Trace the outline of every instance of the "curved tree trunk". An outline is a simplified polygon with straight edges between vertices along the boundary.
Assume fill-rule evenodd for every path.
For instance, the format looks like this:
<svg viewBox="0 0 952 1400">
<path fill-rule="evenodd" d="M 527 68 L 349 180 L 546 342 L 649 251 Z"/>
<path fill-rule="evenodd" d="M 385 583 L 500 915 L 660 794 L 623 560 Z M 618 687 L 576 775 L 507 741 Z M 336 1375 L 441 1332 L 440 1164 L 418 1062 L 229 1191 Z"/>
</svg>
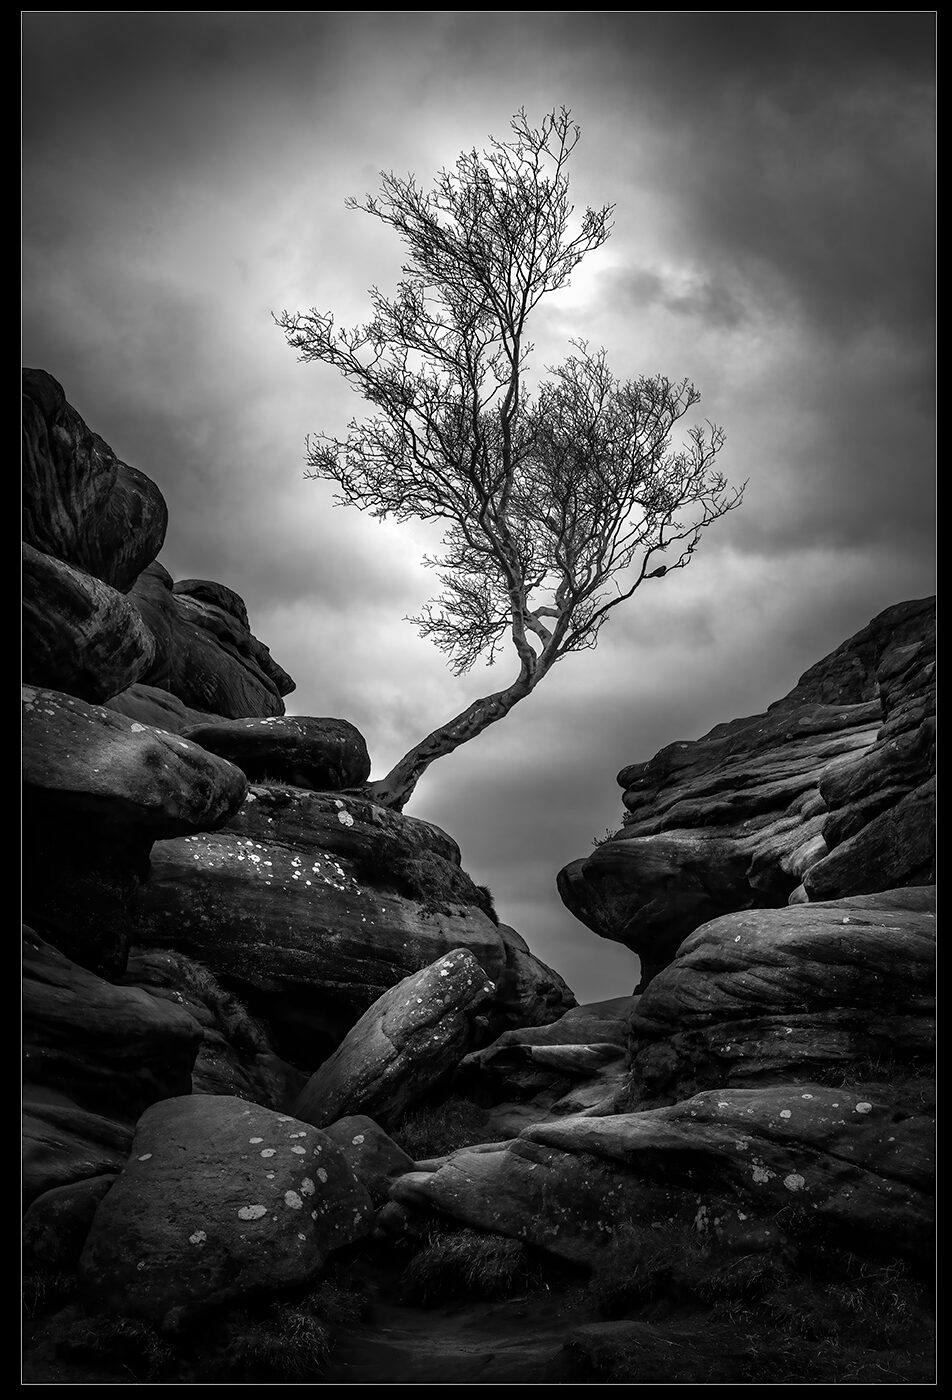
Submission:
<svg viewBox="0 0 952 1400">
<path fill-rule="evenodd" d="M 496 721 L 505 717 L 516 704 L 530 693 L 539 677 L 538 673 L 530 679 L 523 676 L 506 689 L 476 700 L 452 720 L 436 729 L 404 755 L 383 779 L 369 782 L 364 790 L 371 799 L 396 811 L 402 811 L 420 778 L 433 761 L 454 751 Z"/>
</svg>

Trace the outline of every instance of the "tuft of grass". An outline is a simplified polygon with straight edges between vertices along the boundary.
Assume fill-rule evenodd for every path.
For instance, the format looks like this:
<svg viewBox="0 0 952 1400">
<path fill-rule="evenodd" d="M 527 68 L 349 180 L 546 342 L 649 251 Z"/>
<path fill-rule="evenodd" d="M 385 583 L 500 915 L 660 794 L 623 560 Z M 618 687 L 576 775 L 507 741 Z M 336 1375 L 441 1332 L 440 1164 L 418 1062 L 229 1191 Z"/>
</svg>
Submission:
<svg viewBox="0 0 952 1400">
<path fill-rule="evenodd" d="M 410 1109 L 390 1133 L 393 1140 L 415 1161 L 442 1156 L 462 1148 L 487 1141 L 489 1115 L 473 1101 L 459 1097 L 451 1097 L 438 1105 L 424 1105 Z"/>
<path fill-rule="evenodd" d="M 143 1382 L 155 1381 L 168 1374 L 176 1359 L 174 1348 L 148 1323 L 138 1319 L 122 1316 L 97 1315 L 74 1318 L 55 1335 L 55 1351 L 59 1358 L 79 1362 L 106 1362 L 119 1365 L 130 1371 L 137 1380 Z"/>
<path fill-rule="evenodd" d="M 595 1268 L 591 1282 L 592 1295 L 600 1311 L 608 1318 L 621 1318 L 635 1307 L 661 1299 L 680 1302 L 701 1300 L 704 1285 L 712 1271 L 710 1247 L 694 1230 L 684 1225 L 672 1224 L 655 1228 L 626 1226 L 616 1231 L 611 1244 Z"/>
<path fill-rule="evenodd" d="M 305 1382 L 319 1379 L 331 1352 L 331 1333 L 324 1319 L 301 1305 L 270 1310 L 262 1319 L 245 1320 L 230 1327 L 222 1363 L 215 1371 L 224 1378 L 252 1382 Z"/>
<path fill-rule="evenodd" d="M 509 1297 L 525 1288 L 530 1278 L 531 1268 L 528 1252 L 523 1244 L 510 1238 L 464 1229 L 457 1232 L 431 1236 L 428 1244 L 410 1261 L 401 1278 L 401 1295 L 405 1302 L 426 1305 L 449 1299 L 499 1299 Z"/>
<path fill-rule="evenodd" d="M 211 970 L 201 963 L 184 955 L 166 950 L 143 950 L 144 954 L 152 952 L 162 965 L 169 964 L 167 985 L 183 993 L 188 993 L 204 1004 L 214 1016 L 226 1041 L 241 1053 L 253 1058 L 257 1053 L 270 1053 L 271 1047 L 264 1029 L 251 1015 L 241 1000 L 223 987 Z M 174 971 L 171 962 L 174 958 Z"/>
</svg>

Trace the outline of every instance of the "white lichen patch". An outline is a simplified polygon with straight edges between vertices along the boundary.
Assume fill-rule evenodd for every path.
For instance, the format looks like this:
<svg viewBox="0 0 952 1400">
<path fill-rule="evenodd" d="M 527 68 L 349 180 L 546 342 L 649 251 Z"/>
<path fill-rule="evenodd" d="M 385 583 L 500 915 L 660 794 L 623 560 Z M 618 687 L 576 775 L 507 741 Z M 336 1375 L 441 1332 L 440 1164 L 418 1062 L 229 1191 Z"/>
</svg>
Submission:
<svg viewBox="0 0 952 1400">
<path fill-rule="evenodd" d="M 259 1136 L 249 1138 L 249 1143 L 255 1145 L 260 1144 L 263 1140 L 263 1138 Z"/>
<path fill-rule="evenodd" d="M 792 1114 L 790 1109 L 785 1109 L 780 1111 L 779 1117 L 786 1120 L 791 1118 Z"/>
<path fill-rule="evenodd" d="M 306 1176 L 301 1183 L 301 1194 L 305 1196 L 310 1196 L 314 1194 L 315 1190 L 315 1185 L 312 1179 Z"/>
<path fill-rule="evenodd" d="M 151 1153 L 144 1153 L 136 1159 L 141 1162 L 150 1160 L 153 1154 Z"/>
<path fill-rule="evenodd" d="M 870 1112 L 873 1106 L 871 1102 L 858 1102 L 855 1106 L 854 1110 L 856 1113 L 865 1114 Z"/>
<path fill-rule="evenodd" d="M 137 733 L 146 732 L 147 726 L 137 722 L 133 722 L 130 726 L 130 732 Z"/>
<path fill-rule="evenodd" d="M 359 1145 L 365 1142 L 365 1135 L 359 1134 L 354 1136 L 352 1140 L 352 1145 Z"/>
<path fill-rule="evenodd" d="M 206 1231 L 198 1230 L 189 1236 L 189 1242 L 194 1245 L 201 1245 L 205 1243 L 207 1239 Z"/>
<path fill-rule="evenodd" d="M 353 826 L 354 820 L 349 812 L 337 812 L 337 820 L 340 822 L 341 826 Z"/>
<path fill-rule="evenodd" d="M 287 1207 L 293 1209 L 299 1209 L 303 1206 L 303 1201 L 301 1196 L 297 1191 L 289 1190 L 284 1193 L 284 1200 Z"/>
<path fill-rule="evenodd" d="M 805 1093 L 801 1095 L 802 1099 L 807 1100 L 811 1100 L 815 1097 L 809 1093 Z"/>
<path fill-rule="evenodd" d="M 775 1174 L 765 1167 L 761 1160 L 754 1158 L 752 1164 L 752 1180 L 758 1184 L 765 1184 L 771 1180 Z"/>
<path fill-rule="evenodd" d="M 324 1168 L 320 1167 L 317 1170 L 317 1176 L 322 1183 L 326 1183 L 328 1179 L 328 1173 Z"/>
<path fill-rule="evenodd" d="M 795 1173 L 791 1173 L 783 1179 L 783 1185 L 792 1192 L 802 1189 L 805 1184 L 805 1180 L 802 1175 Z"/>
<path fill-rule="evenodd" d="M 291 1147 L 291 1152 L 295 1154 L 302 1155 L 306 1154 L 306 1148 L 300 1145 L 295 1145 Z"/>
<path fill-rule="evenodd" d="M 289 1134 L 289 1138 L 291 1140 L 304 1138 L 307 1134 L 307 1129 Z"/>
<path fill-rule="evenodd" d="M 261 1157 L 267 1159 L 272 1157 L 275 1155 L 276 1149 L 271 1148 L 267 1148 L 262 1150 L 260 1154 Z"/>
<path fill-rule="evenodd" d="M 261 1204 L 254 1204 L 239 1208 L 237 1212 L 239 1218 L 243 1220 L 256 1220 L 262 1218 L 267 1212 L 267 1208 Z"/>
</svg>

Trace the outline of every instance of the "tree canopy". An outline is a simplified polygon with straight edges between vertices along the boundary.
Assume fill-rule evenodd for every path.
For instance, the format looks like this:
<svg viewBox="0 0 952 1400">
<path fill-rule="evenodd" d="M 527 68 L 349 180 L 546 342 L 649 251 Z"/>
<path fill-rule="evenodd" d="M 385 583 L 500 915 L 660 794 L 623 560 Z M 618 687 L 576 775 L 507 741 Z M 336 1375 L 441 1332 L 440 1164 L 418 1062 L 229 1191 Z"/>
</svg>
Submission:
<svg viewBox="0 0 952 1400">
<path fill-rule="evenodd" d="M 644 583 L 688 565 L 706 528 L 740 504 L 744 487 L 732 488 L 713 464 L 725 441 L 720 427 L 690 426 L 681 445 L 672 448 L 672 432 L 701 396 L 691 383 L 658 376 L 619 380 L 609 369 L 605 352 L 576 339 L 569 356 L 534 387 L 529 382 L 528 319 L 543 297 L 564 287 L 583 258 L 606 242 L 614 207 L 589 208 L 574 222 L 566 167 L 581 133 L 564 107 L 532 128 L 523 110 L 511 120 L 511 139 L 462 154 L 427 193 L 412 176 L 382 175 L 380 195 L 346 202 L 397 230 L 407 252 L 400 282 L 391 298 L 372 287 L 370 319 L 354 329 L 339 328 L 330 312 L 283 313 L 276 319 L 300 358 L 336 367 L 370 406 L 369 416 L 351 421 L 344 439 L 322 434 L 309 442 L 307 476 L 337 482 L 340 501 L 381 518 L 435 520 L 444 523 L 442 551 L 426 561 L 438 574 L 442 592 L 412 621 L 446 653 L 456 673 L 464 674 L 480 659 L 492 663 L 508 639 L 520 667 L 511 685 L 478 700 L 428 736 L 370 789 L 380 800 L 401 809 L 427 765 L 505 715 L 564 655 L 593 647 L 608 616 Z"/>
</svg>

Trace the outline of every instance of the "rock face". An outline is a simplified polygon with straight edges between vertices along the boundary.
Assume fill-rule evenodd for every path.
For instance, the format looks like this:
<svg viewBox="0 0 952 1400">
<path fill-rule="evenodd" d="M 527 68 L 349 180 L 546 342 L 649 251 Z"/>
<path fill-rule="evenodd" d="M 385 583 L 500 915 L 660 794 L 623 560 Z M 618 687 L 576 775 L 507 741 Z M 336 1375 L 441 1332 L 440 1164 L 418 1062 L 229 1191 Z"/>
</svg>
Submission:
<svg viewBox="0 0 952 1400">
<path fill-rule="evenodd" d="M 83 1110 L 69 1104 L 46 1100 L 37 1097 L 24 1104 L 22 1180 L 24 1204 L 28 1205 L 48 1191 L 102 1175 L 114 1176 L 126 1162 L 133 1138 L 132 1127 L 108 1117 Z M 45 1097 L 55 1101 L 55 1092 Z"/>
<path fill-rule="evenodd" d="M 208 1307 L 305 1283 L 319 1272 L 330 1253 L 366 1233 L 372 1220 L 369 1198 L 334 1142 L 311 1126 L 237 1099 L 197 1095 L 167 1100 L 150 1108 L 138 1122 L 129 1162 L 97 1210 L 82 1258 L 83 1277 L 102 1307 L 170 1327 L 189 1321 Z"/>
<path fill-rule="evenodd" d="M 468 949 L 493 983 L 506 979 L 506 1000 L 496 1009 L 503 1027 L 519 1014 L 524 1022 L 555 1018 L 575 1000 L 555 974 L 501 936 L 487 898 L 461 870 L 458 846 L 438 828 L 353 796 L 337 797 L 291 788 L 254 786 L 238 814 L 219 832 L 158 843 L 153 847 L 151 877 L 141 896 L 134 937 L 139 945 L 179 950 L 203 963 L 268 1023 L 279 1054 L 312 1068 L 333 1049 L 356 1020 L 386 989 L 455 948 Z"/>
<path fill-rule="evenodd" d="M 253 783 L 264 779 L 317 791 L 338 791 L 364 783 L 370 774 L 371 763 L 364 738 L 352 723 L 339 719 L 307 717 L 273 717 L 203 723 L 185 730 L 185 737 L 235 764 Z"/>
<path fill-rule="evenodd" d="M 63 951 L 97 972 L 120 973 L 127 955 L 132 902 L 148 868 L 149 850 L 153 840 L 221 824 L 239 805 L 247 788 L 244 775 L 235 767 L 188 742 L 55 691 L 23 687 L 24 879 L 24 915 Z"/>
<path fill-rule="evenodd" d="M 897 885 L 930 883 L 933 878 L 930 780 L 934 769 L 934 599 L 925 599 L 889 608 L 806 674 L 790 694 L 763 714 L 721 725 L 696 742 L 671 744 L 648 762 L 627 767 L 618 775 L 627 811 L 624 828 L 586 859 L 573 862 L 559 874 L 562 901 L 592 930 L 630 946 L 642 958 L 643 986 L 672 959 L 681 941 L 703 923 L 728 911 L 880 891 Z"/>
<path fill-rule="evenodd" d="M 174 734 L 183 734 L 187 729 L 221 718 L 187 707 L 177 696 L 153 686 L 135 683 L 105 702 L 105 707 L 140 723 L 160 728 Z"/>
<path fill-rule="evenodd" d="M 437 1211 L 476 1228 L 511 1235 L 573 1262 L 593 1264 L 624 1222 L 637 1227 L 676 1222 L 713 1235 L 737 1250 L 774 1248 L 785 1240 L 785 1207 L 809 1212 L 814 1227 L 851 1246 L 860 1236 L 872 1252 L 922 1260 L 931 1248 L 931 1122 L 851 1092 L 805 1082 L 795 1086 L 760 1089 L 718 1089 L 665 1108 L 631 1114 L 553 1120 L 527 1128 L 515 1142 L 457 1152 L 435 1171 L 411 1173 L 397 1180 L 391 1195 L 405 1207 Z"/>
<path fill-rule="evenodd" d="M 307 1078 L 275 1055 L 263 1027 L 252 1017 L 237 997 L 226 991 L 208 969 L 181 954 L 164 951 L 132 949 L 122 980 L 124 986 L 140 989 L 161 1007 L 171 1006 L 190 1016 L 200 1037 L 191 1077 L 192 1092 L 237 1097 L 281 1110 L 296 1098 Z"/>
<path fill-rule="evenodd" d="M 643 1103 L 681 1098 L 707 1086 L 795 1082 L 823 1071 L 869 1082 L 931 1060 L 935 1035 L 935 888 L 906 888 L 879 894 L 775 910 L 740 912 L 711 921 L 684 941 L 674 962 L 654 979 L 631 1015 L 632 1087 Z"/>
<path fill-rule="evenodd" d="M 67 1097 L 81 1109 L 127 1117 L 130 1125 L 149 1104 L 159 1099 L 191 1092 L 191 1070 L 202 1032 L 187 1012 L 135 988 L 116 987 L 72 962 L 27 930 L 23 954 L 24 990 L 23 996 L 24 1096 L 29 1101 L 32 1086 L 43 1086 Z"/>
<path fill-rule="evenodd" d="M 91 431 L 67 401 L 61 385 L 44 371 L 26 369 L 23 373 L 23 538 L 31 547 L 124 592 L 161 550 L 167 525 L 167 509 L 159 488 L 142 473 L 120 461 L 101 437 Z"/>
<path fill-rule="evenodd" d="M 152 665 L 155 648 L 151 636 L 134 604 L 122 593 L 90 575 L 23 544 L 23 677 L 28 683 L 67 692 L 92 703 L 100 703 L 135 683 Z"/>
<path fill-rule="evenodd" d="M 294 690 L 294 681 L 272 658 L 269 651 L 249 630 L 243 602 L 229 590 L 210 582 L 197 592 L 175 592 L 172 577 L 157 561 L 148 565 L 132 585 L 130 596 L 142 615 L 155 641 L 155 659 L 152 666 L 140 679 L 144 683 L 175 695 L 184 705 L 199 712 L 229 718 L 279 716 L 284 714 L 283 696 Z M 193 590 L 199 581 L 188 581 Z"/>
<path fill-rule="evenodd" d="M 396 1124 L 408 1106 L 453 1070 L 473 1039 L 473 1021 L 492 996 L 494 987 L 471 954 L 459 948 L 388 990 L 358 1021 L 332 1056 L 313 1074 L 294 1107 L 294 1113 L 319 1128 L 353 1113 L 365 1113 L 386 1128 Z"/>
</svg>

